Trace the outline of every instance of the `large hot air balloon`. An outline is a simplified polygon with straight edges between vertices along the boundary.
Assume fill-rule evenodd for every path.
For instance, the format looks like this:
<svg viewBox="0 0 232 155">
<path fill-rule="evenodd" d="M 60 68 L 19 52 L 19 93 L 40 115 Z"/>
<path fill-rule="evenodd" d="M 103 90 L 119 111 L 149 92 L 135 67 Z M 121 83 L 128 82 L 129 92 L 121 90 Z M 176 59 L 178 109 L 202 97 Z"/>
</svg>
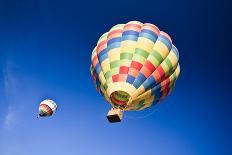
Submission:
<svg viewBox="0 0 232 155">
<path fill-rule="evenodd" d="M 49 99 L 45 99 L 47 100 L 42 101 L 39 106 L 39 110 L 38 117 L 47 117 L 51 116 L 56 112 L 57 108 L 57 106 L 55 102 Z"/>
<path fill-rule="evenodd" d="M 91 70 L 91 74 L 97 89 L 112 106 L 112 108 L 108 113 L 107 117 L 110 122 L 118 122 L 122 120 L 122 111 L 133 110 L 142 110 L 156 104 L 170 93 L 174 86 L 180 72 L 180 67 L 178 62 L 179 56 L 177 48 L 172 43 L 170 36 L 166 33 L 158 29 L 155 25 L 148 23 L 143 23 L 136 21 L 132 21 L 125 24 L 119 24 L 113 27 L 107 32 L 102 35 L 98 41 L 96 46 L 93 51 L 91 59 L 92 61 L 90 69 Z"/>
</svg>

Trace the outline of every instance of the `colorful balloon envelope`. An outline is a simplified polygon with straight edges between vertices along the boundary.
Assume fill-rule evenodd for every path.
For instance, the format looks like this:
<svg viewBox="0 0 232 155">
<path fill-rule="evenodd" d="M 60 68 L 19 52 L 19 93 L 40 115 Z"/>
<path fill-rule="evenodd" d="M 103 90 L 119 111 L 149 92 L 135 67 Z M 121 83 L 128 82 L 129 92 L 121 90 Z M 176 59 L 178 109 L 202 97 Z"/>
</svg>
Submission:
<svg viewBox="0 0 232 155">
<path fill-rule="evenodd" d="M 51 116 L 56 112 L 57 108 L 57 106 L 55 102 L 49 99 L 45 99 L 47 100 L 42 101 L 39 106 L 39 110 L 38 117 L 47 117 Z"/>
<path fill-rule="evenodd" d="M 131 110 L 142 110 L 158 103 L 170 93 L 174 86 L 180 72 L 180 67 L 178 62 L 179 58 L 178 50 L 172 43 L 170 36 L 166 33 L 158 29 L 155 25 L 148 23 L 143 23 L 136 21 L 132 21 L 125 24 L 119 24 L 113 27 L 107 32 L 102 35 L 98 41 L 97 44 L 92 53 L 91 61 L 92 61 L 90 69 L 91 70 L 91 74 L 97 89 L 112 106 L 112 110 L 109 112 L 107 117 L 110 122 L 114 122 L 121 121 L 122 115 L 122 111 Z"/>
</svg>

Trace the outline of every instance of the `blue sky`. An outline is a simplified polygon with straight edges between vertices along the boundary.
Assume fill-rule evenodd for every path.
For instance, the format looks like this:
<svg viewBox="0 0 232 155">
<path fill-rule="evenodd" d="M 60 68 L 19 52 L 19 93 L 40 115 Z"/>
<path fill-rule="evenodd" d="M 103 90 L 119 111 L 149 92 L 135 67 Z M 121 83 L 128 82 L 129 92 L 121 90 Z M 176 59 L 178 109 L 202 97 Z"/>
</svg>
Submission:
<svg viewBox="0 0 232 155">
<path fill-rule="evenodd" d="M 230 43 L 231 39 L 229 30 L 231 26 L 229 10 L 231 6 L 225 1 L 193 0 L 187 1 L 182 0 L 172 1 L 138 1 L 134 0 L 122 1 L 102 1 L 92 2 L 84 1 L 80 2 L 68 0 L 47 1 L 43 0 L 38 1 L 30 0 L 19 1 L 13 0 L 4 1 L 0 0 L 0 7 L 0 138 L 0 155 L 38 155 L 42 154 L 67 155 L 159 155 L 179 155 L 232 154 L 231 143 L 231 104 L 230 95 L 231 91 L 230 72 Z M 160 106 L 155 108 L 155 112 L 148 117 L 140 118 L 153 112 L 152 110 L 126 113 L 122 123 L 118 124 L 109 124 L 105 116 L 110 107 L 98 93 L 95 89 L 90 74 L 89 69 L 91 52 L 101 34 L 107 31 L 114 25 L 120 23 L 125 23 L 132 20 L 136 20 L 153 23 L 171 36 L 180 53 L 181 74 L 172 94 L 166 98 Z M 51 118 L 38 120 L 36 116 L 39 103 L 45 98 L 50 98 L 56 101 L 59 107 L 57 113 Z"/>
</svg>

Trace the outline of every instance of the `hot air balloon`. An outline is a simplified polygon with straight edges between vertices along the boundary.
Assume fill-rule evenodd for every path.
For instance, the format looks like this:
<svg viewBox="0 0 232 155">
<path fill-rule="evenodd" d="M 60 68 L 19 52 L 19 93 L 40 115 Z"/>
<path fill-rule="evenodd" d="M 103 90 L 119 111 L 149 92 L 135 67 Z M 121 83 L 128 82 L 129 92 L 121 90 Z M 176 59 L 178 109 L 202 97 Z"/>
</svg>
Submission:
<svg viewBox="0 0 232 155">
<path fill-rule="evenodd" d="M 94 82 L 97 89 L 108 102 L 112 105 L 112 109 L 108 112 L 107 117 L 110 122 L 120 122 L 122 119 L 122 115 L 123 111 L 132 110 L 142 110 L 158 103 L 170 93 L 174 86 L 180 72 L 180 67 L 178 62 L 179 58 L 178 50 L 172 43 L 170 36 L 166 33 L 158 29 L 155 25 L 148 23 L 143 23 L 136 21 L 132 21 L 125 24 L 119 24 L 113 27 L 107 32 L 102 35 L 98 41 L 97 44 L 92 53 L 90 70 Z"/>
<path fill-rule="evenodd" d="M 42 101 L 39 106 L 39 110 L 38 117 L 47 117 L 51 116 L 55 113 L 57 109 L 57 105 L 56 104 L 53 100 L 47 99 L 43 101 Z"/>
</svg>

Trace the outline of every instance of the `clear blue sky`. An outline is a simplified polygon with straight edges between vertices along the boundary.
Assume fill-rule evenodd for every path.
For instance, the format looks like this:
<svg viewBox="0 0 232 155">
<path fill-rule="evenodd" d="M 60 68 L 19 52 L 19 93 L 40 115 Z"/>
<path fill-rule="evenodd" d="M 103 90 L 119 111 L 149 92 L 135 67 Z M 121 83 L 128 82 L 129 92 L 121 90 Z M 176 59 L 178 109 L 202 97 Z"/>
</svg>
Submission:
<svg viewBox="0 0 232 155">
<path fill-rule="evenodd" d="M 232 136 L 231 113 L 232 103 L 230 98 L 231 92 L 231 50 L 230 46 L 231 38 L 229 34 L 231 26 L 229 9 L 231 5 L 223 0 L 217 2 L 213 0 L 194 0 L 138 1 L 134 0 L 100 1 L 93 2 L 85 1 L 58 0 L 54 1 L 42 0 L 0 0 L 0 7 L 0 151 L 0 155 L 39 155 L 43 154 L 60 155 L 215 155 L 228 155 L 232 153 L 231 140 Z M 122 123 L 118 124 L 109 124 L 105 116 L 110 107 L 98 93 L 95 89 L 89 71 L 91 52 L 101 34 L 109 30 L 111 26 L 120 23 L 125 23 L 131 20 L 137 20 L 156 24 L 160 29 L 169 33 L 178 49 L 180 54 L 181 74 L 174 90 L 170 96 L 166 98 L 153 115 L 142 119 L 137 118 L 152 111 L 127 114 Z M 56 101 L 59 107 L 57 113 L 51 118 L 38 120 L 36 116 L 39 103 L 46 98 L 50 98 Z"/>
</svg>

